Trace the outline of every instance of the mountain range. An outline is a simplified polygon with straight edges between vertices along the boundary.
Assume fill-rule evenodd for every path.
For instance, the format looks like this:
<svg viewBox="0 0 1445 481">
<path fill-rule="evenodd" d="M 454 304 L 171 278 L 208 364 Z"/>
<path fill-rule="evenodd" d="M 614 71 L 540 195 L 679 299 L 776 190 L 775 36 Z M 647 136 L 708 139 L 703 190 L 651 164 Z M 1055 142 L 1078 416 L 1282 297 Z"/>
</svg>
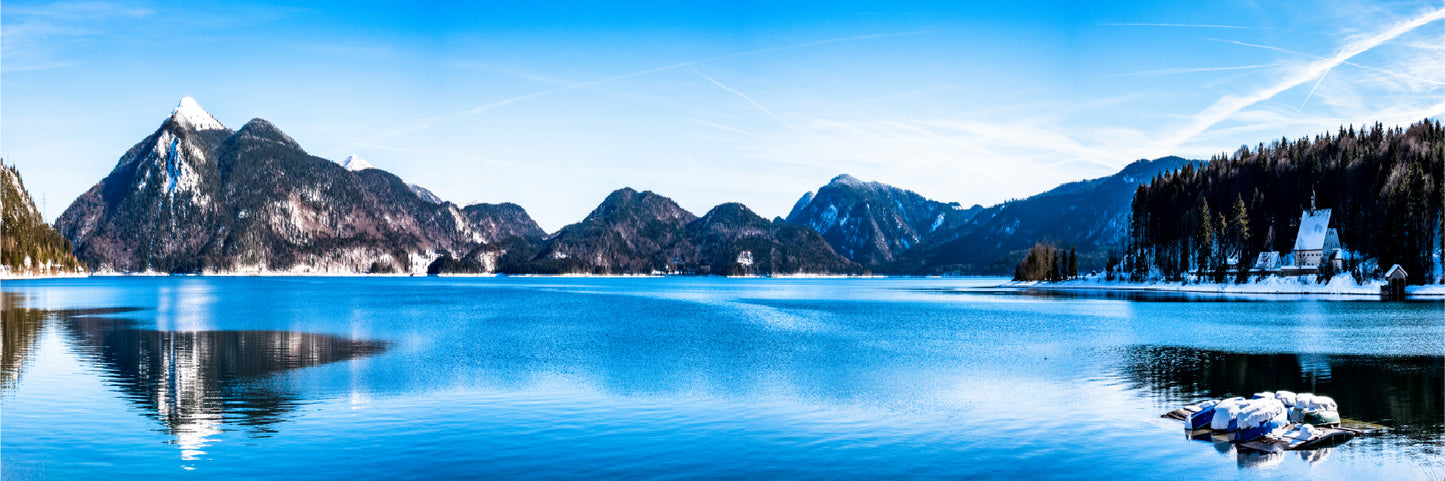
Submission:
<svg viewBox="0 0 1445 481">
<path fill-rule="evenodd" d="M 448 203 L 435 203 L 419 197 L 412 187 L 390 173 L 354 162 L 346 166 L 307 154 L 294 140 L 266 120 L 254 119 L 235 132 L 229 129 L 186 97 L 156 131 L 123 154 L 113 171 L 69 206 L 57 221 L 58 230 L 74 243 L 76 255 L 95 271 L 207 272 L 380 273 L 421 272 L 441 253 L 469 250 L 513 236 L 539 236 L 542 230 L 525 214 L 483 205 L 464 208 Z"/>
<path fill-rule="evenodd" d="M 76 256 L 94 271 L 234 273 L 374 273 L 643 274 L 666 273 L 731 275 L 826 274 L 1005 274 L 1034 241 L 1047 240 L 1081 249 L 1081 266 L 1101 265 L 1105 250 L 1118 247 L 1135 187 L 1161 173 L 1194 162 L 1175 157 L 1135 162 L 1113 176 L 1067 184 L 1035 196 L 990 207 L 935 201 L 908 190 L 842 175 L 801 197 L 787 217 L 768 221 L 741 204 L 725 202 L 699 217 L 658 193 L 625 188 L 612 192 L 586 218 L 548 235 L 518 206 L 510 203 L 457 206 L 354 155 L 337 162 L 310 155 L 274 124 L 255 118 L 234 132 L 186 97 L 154 132 L 123 154 L 112 171 L 67 208 L 55 225 L 73 244 Z"/>
</svg>

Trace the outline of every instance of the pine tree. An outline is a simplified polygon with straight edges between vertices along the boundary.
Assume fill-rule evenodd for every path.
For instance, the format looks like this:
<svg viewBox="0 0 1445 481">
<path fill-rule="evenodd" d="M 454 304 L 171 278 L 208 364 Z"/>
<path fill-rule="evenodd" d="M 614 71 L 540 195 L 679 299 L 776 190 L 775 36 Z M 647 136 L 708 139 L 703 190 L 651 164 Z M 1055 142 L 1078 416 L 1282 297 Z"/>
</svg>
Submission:
<svg viewBox="0 0 1445 481">
<path fill-rule="evenodd" d="M 1237 196 L 1233 211 L 1234 221 L 1231 227 L 1231 240 L 1234 245 L 1235 255 L 1242 255 L 1249 241 L 1250 233 L 1248 214 L 1247 209 L 1242 197 Z M 1239 262 L 1243 262 L 1242 258 Z"/>
<path fill-rule="evenodd" d="M 1078 264 L 1076 251 L 1075 247 L 1071 247 L 1069 252 L 1068 261 L 1068 278 L 1078 278 Z"/>
<path fill-rule="evenodd" d="M 1215 234 L 1211 221 L 1211 215 L 1209 205 L 1202 195 L 1199 199 L 1197 223 L 1194 244 L 1197 251 L 1197 268 L 1202 271 L 1208 268 L 1209 261 L 1213 254 L 1213 246 Z"/>
</svg>

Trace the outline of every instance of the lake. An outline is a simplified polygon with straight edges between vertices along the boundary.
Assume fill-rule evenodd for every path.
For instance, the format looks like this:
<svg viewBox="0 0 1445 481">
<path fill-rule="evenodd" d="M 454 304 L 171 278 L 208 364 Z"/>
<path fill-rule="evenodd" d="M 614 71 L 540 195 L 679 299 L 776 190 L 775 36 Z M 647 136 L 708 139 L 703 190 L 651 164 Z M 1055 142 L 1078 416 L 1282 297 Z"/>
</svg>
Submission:
<svg viewBox="0 0 1445 481">
<path fill-rule="evenodd" d="M 1000 279 L 464 278 L 247 278 L 137 277 L 4 281 L 3 381 L 0 385 L 0 464 L 5 479 L 57 478 L 380 479 L 475 477 L 498 479 L 900 479 L 1445 479 L 1445 303 L 1294 299 L 1268 302 L 1233 299 L 1037 295 L 986 288 Z M 1196 399 L 1282 389 L 1333 396 L 1344 417 L 1387 427 L 1334 448 L 1264 456 L 1187 438 L 1180 423 L 1159 415 Z"/>
</svg>

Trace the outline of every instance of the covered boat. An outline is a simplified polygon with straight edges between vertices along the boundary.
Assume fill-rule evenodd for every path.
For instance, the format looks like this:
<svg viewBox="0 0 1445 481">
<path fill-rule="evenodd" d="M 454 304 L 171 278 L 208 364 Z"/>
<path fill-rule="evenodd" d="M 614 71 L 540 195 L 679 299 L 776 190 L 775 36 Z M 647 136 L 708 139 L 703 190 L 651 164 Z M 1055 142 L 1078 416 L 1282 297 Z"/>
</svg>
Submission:
<svg viewBox="0 0 1445 481">
<path fill-rule="evenodd" d="M 1271 397 L 1253 399 L 1242 403 L 1243 407 L 1236 417 L 1238 429 L 1234 438 L 1237 441 L 1250 441 L 1267 435 L 1287 425 L 1287 411 L 1283 403 L 1276 399 Z"/>
<path fill-rule="evenodd" d="M 1310 424 L 1318 426 L 1327 426 L 1338 425 L 1341 420 L 1336 402 L 1332 398 L 1325 396 L 1318 396 L 1308 393 L 1302 393 L 1297 396 L 1295 404 L 1289 410 L 1289 421 L 1297 423 Z"/>
<path fill-rule="evenodd" d="M 1225 400 L 1211 399 L 1183 408 L 1189 413 L 1185 419 L 1186 424 L 1186 428 L 1190 430 L 1207 429 L 1211 428 L 1211 423 L 1216 413 L 1216 409 L 1222 402 L 1227 401 L 1238 402 L 1244 399 L 1236 397 Z"/>
<path fill-rule="evenodd" d="M 1258 392 L 1249 399 L 1234 397 L 1220 400 L 1210 399 L 1169 412 L 1162 416 L 1184 421 L 1192 438 L 1202 435 L 1217 442 L 1232 443 L 1247 449 L 1270 453 L 1292 450 L 1307 450 L 1343 443 L 1366 431 L 1349 427 L 1341 427 L 1338 407 L 1333 399 L 1308 393 L 1294 393 L 1289 391 Z"/>
<path fill-rule="evenodd" d="M 1210 424 L 1210 429 L 1215 431 L 1232 432 L 1237 431 L 1238 427 L 1238 416 L 1245 406 L 1246 400 L 1239 397 L 1222 400 L 1215 408 Z"/>
</svg>

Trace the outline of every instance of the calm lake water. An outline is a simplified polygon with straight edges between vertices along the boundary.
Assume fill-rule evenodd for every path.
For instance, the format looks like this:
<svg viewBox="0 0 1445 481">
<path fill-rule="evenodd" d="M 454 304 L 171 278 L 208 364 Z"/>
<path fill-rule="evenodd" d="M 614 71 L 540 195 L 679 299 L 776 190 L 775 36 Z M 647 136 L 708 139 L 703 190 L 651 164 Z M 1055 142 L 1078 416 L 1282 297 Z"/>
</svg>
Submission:
<svg viewBox="0 0 1445 481">
<path fill-rule="evenodd" d="M 1000 282 L 974 279 L 424 278 L 214 278 L 164 277 L 4 281 L 3 377 L 0 381 L 0 465 L 5 479 L 168 479 L 626 478 L 883 479 L 908 478 L 1035 479 L 1445 479 L 1445 303 L 1385 303 L 1374 301 L 1178 302 L 1166 297 L 1040 296 L 975 288 Z M 1386 430 L 1330 449 L 1265 456 L 1186 438 L 1181 424 L 1158 415 L 1196 399 L 1281 389 L 1333 395 L 1344 417 L 1384 425 Z"/>
</svg>

